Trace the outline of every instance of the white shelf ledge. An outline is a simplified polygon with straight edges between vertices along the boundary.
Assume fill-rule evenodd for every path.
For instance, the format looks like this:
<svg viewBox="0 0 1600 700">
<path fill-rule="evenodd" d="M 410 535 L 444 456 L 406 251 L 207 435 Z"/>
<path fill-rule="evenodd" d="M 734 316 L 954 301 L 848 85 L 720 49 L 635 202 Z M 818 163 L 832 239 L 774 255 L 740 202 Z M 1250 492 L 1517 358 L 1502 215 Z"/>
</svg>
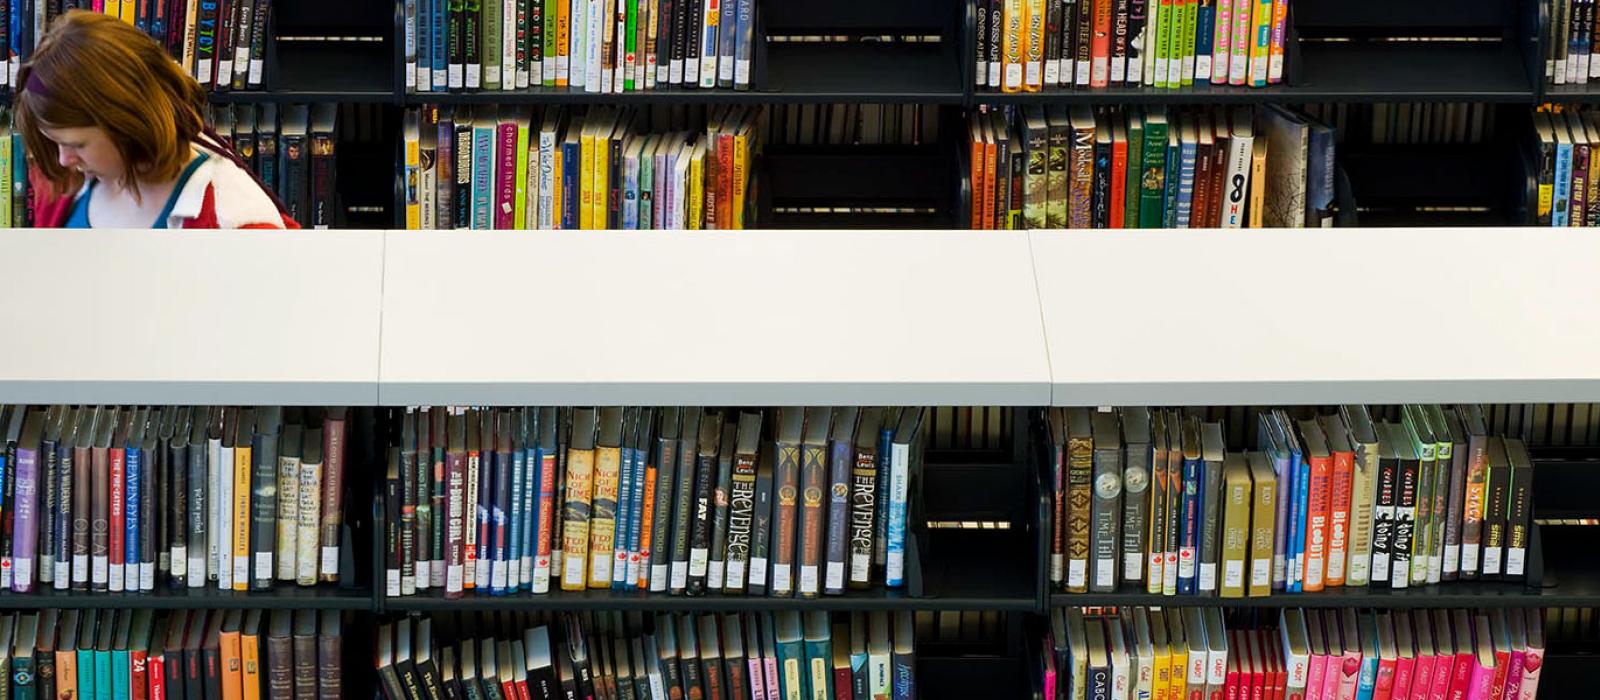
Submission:
<svg viewBox="0 0 1600 700">
<path fill-rule="evenodd" d="M 376 386 L 383 241 L 381 232 L 217 232 L 7 230 L 0 234 L 0 260 L 5 261 L 4 301 L 0 303 L 0 401 L 28 403 L 312 404 L 316 405 L 371 404 L 377 400 Z"/>
<path fill-rule="evenodd" d="M 690 404 L 729 405 L 878 404 L 1044 405 L 1049 399 L 1049 376 L 1026 236 L 989 233 L 845 231 L 751 231 L 743 232 L 552 232 L 532 233 L 392 232 L 386 250 L 380 401 L 385 404 Z"/>
<path fill-rule="evenodd" d="M 1030 233 L 1053 374 L 1052 402 L 1057 405 L 1190 405 L 1445 402 L 1585 402 L 1600 399 L 1600 234 L 1591 229 L 1326 229 L 1295 231 L 1046 231 Z"/>
</svg>

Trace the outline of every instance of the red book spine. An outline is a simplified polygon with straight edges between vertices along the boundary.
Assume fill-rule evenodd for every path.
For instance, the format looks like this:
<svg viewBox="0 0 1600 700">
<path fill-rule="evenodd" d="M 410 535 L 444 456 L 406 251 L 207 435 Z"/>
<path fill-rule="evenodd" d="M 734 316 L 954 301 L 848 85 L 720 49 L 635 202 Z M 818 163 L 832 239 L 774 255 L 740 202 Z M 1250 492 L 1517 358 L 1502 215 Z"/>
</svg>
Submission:
<svg viewBox="0 0 1600 700">
<path fill-rule="evenodd" d="M 1495 665 L 1488 698 L 1493 699 L 1502 697 L 1511 665 L 1510 652 L 1497 650 L 1495 654 Z"/>
<path fill-rule="evenodd" d="M 520 700 L 530 700 L 530 693 L 525 672 L 519 672 L 513 671 L 519 675 L 515 675 L 514 683 L 517 693 L 516 697 Z"/>
<path fill-rule="evenodd" d="M 1211 152 L 1216 149 L 1214 144 L 1200 143 L 1197 149 L 1192 206 L 1188 224 L 1188 228 L 1203 228 L 1216 225 L 1214 221 L 1208 221 L 1206 213 L 1209 209 L 1209 203 L 1212 163 Z M 1202 133 L 1210 128 L 1207 122 L 1201 121 Z"/>
<path fill-rule="evenodd" d="M 1396 659 L 1379 659 L 1373 696 L 1372 700 L 1391 700 L 1395 683 Z"/>
<path fill-rule="evenodd" d="M 111 448 L 109 452 L 110 458 L 109 483 L 110 487 L 109 510 L 109 560 L 112 572 L 122 572 L 125 552 L 125 515 L 124 511 L 125 461 L 125 448 Z M 123 591 L 122 576 L 113 574 L 111 591 Z"/>
<path fill-rule="evenodd" d="M 503 697 L 506 700 L 518 700 L 519 696 L 515 681 L 509 677 L 501 681 Z"/>
<path fill-rule="evenodd" d="M 1473 668 L 1475 664 L 1475 658 L 1471 652 L 1463 652 L 1455 655 L 1452 676 L 1449 687 L 1448 696 L 1449 700 L 1464 700 L 1470 688 Z M 1466 643 L 1470 645 L 1470 641 Z"/>
<path fill-rule="evenodd" d="M 1095 87 L 1106 87 L 1109 83 L 1110 52 L 1111 44 L 1111 27 L 1113 11 L 1112 0 L 1093 0 L 1092 14 L 1093 18 L 1093 31 L 1091 43 L 1091 61 L 1090 86 Z"/>
<path fill-rule="evenodd" d="M 731 229 L 734 218 L 732 209 L 733 191 L 733 168 L 734 135 L 730 130 L 718 134 L 717 149 L 718 166 L 717 171 L 717 193 L 716 204 L 718 228 Z"/>
<path fill-rule="evenodd" d="M 1396 660 L 1396 668 L 1390 697 L 1396 700 L 1405 700 L 1409 698 L 1415 675 L 1415 659 L 1401 657 Z"/>
<path fill-rule="evenodd" d="M 1125 139 L 1118 139 L 1113 142 L 1112 153 L 1111 197 L 1109 227 L 1115 229 L 1119 229 L 1127 226 L 1125 221 L 1127 166 L 1128 155 L 1127 151 L 1128 143 Z"/>
<path fill-rule="evenodd" d="M 833 669 L 834 679 L 834 700 L 853 700 L 852 691 L 852 686 L 853 680 L 851 676 L 851 671 L 849 667 L 837 668 Z"/>
<path fill-rule="evenodd" d="M 153 700 L 166 700 L 166 692 L 164 679 L 165 675 L 164 665 L 165 667 L 164 655 L 156 655 L 149 658 L 147 666 L 149 678 L 149 697 Z"/>
<path fill-rule="evenodd" d="M 139 650 L 130 650 L 129 656 L 130 672 L 130 700 L 149 700 L 149 699 L 148 652 Z M 164 700 L 158 696 L 156 700 Z"/>
<path fill-rule="evenodd" d="M 1308 526 L 1304 576 L 1304 591 L 1315 592 L 1323 590 L 1328 557 L 1328 525 L 1330 509 L 1330 494 L 1332 470 L 1332 460 L 1327 456 L 1312 457 L 1308 460 L 1310 468 L 1307 520 Z"/>
</svg>

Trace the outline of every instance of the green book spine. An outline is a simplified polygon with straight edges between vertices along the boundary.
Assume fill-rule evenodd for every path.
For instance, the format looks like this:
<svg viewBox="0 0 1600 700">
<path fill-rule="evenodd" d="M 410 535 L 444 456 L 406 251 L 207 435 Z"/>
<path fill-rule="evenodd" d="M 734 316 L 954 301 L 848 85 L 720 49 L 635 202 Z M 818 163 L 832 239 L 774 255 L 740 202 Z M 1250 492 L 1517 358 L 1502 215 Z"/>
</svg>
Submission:
<svg viewBox="0 0 1600 700">
<path fill-rule="evenodd" d="M 1135 113 L 1129 120 L 1127 137 L 1128 141 L 1127 152 L 1132 167 L 1127 168 L 1124 226 L 1128 228 L 1138 228 L 1140 224 L 1141 202 L 1141 179 L 1144 142 L 1144 128 L 1140 117 Z"/>
<path fill-rule="evenodd" d="M 625 36 L 625 68 L 624 90 L 633 91 L 637 89 L 636 75 L 643 69 L 637 60 L 637 33 L 639 14 L 639 0 L 621 0 L 626 5 Z"/>
<path fill-rule="evenodd" d="M 1183 30 L 1183 61 L 1182 86 L 1190 86 L 1194 81 L 1194 69 L 1196 53 L 1196 39 L 1198 20 L 1198 0 L 1185 0 L 1183 17 L 1184 23 Z"/>
<path fill-rule="evenodd" d="M 483 63 L 483 88 L 490 90 L 500 89 L 503 83 L 502 76 L 502 7 L 500 0 L 484 0 L 482 4 L 483 20 L 483 31 L 481 37 L 482 44 L 480 52 Z M 510 69 L 513 73 L 513 85 L 515 67 L 511 65 Z"/>
<path fill-rule="evenodd" d="M 1139 227 L 1148 229 L 1161 228 L 1163 224 L 1164 212 L 1166 165 L 1166 148 L 1168 125 L 1163 122 L 1151 122 L 1147 121 L 1144 126 L 1144 136 L 1143 159 L 1140 189 L 1140 210 Z"/>
<path fill-rule="evenodd" d="M 1163 228 L 1174 228 L 1177 224 L 1177 204 L 1180 179 L 1181 153 L 1181 145 L 1179 135 L 1169 129 L 1165 160 L 1165 175 L 1164 179 L 1165 189 L 1162 200 L 1163 222 Z"/>
<path fill-rule="evenodd" d="M 543 86 L 554 87 L 556 83 L 556 68 L 558 52 L 557 43 L 557 35 L 558 3 L 563 0 L 531 0 L 535 2 L 543 2 L 543 32 L 542 37 L 544 69 L 542 75 Z"/>
<path fill-rule="evenodd" d="M 1172 28 L 1175 6 L 1175 0 L 1160 0 L 1158 4 L 1159 10 L 1155 28 L 1156 45 L 1155 54 L 1156 70 L 1155 74 L 1156 78 L 1155 85 L 1159 88 L 1171 87 L 1169 80 L 1171 69 L 1171 49 L 1173 32 Z"/>
<path fill-rule="evenodd" d="M 527 210 L 528 198 L 527 179 L 529 127 L 522 114 L 517 119 L 515 158 L 515 189 L 513 229 L 522 230 L 529 228 L 527 224 Z"/>
</svg>

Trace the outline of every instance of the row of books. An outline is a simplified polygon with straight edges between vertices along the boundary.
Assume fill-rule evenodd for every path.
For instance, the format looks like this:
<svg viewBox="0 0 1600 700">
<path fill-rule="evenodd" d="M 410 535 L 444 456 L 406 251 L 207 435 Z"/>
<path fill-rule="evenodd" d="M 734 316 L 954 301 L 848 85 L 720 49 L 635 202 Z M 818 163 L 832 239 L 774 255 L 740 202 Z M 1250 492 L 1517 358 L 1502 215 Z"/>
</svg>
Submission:
<svg viewBox="0 0 1600 700">
<path fill-rule="evenodd" d="M 406 207 L 408 229 L 744 229 L 750 202 L 751 166 L 761 144 L 751 136 L 762 112 L 761 107 L 717 107 L 698 125 L 662 116 L 681 112 L 602 107 L 584 111 L 555 106 L 541 111 L 509 107 L 429 107 L 406 112 L 404 120 Z"/>
<path fill-rule="evenodd" d="M 0 532 L 0 586 L 21 593 L 45 587 L 61 590 L 132 592 L 166 588 L 268 589 L 281 580 L 307 586 L 339 580 L 346 431 L 344 410 L 165 406 L 12 406 L 0 407 L 6 452 L 0 458 Z"/>
<path fill-rule="evenodd" d="M 1600 82 L 1600 63 L 1591 60 L 1596 44 L 1596 4 L 1589 0 L 1543 0 L 1540 5 L 1548 5 L 1550 19 L 1543 29 L 1546 52 L 1543 78 L 1550 84 L 1584 84 L 1593 80 Z"/>
<path fill-rule="evenodd" d="M 0 36 L 7 39 L 0 47 L 0 85 L 13 86 L 20 65 L 28 60 L 51 22 L 62 13 L 73 10 L 83 10 L 121 18 L 160 42 L 203 87 L 216 91 L 258 89 L 262 82 L 265 48 L 269 40 L 268 26 L 272 11 L 272 0 L 7 0 L 0 4 Z"/>
<path fill-rule="evenodd" d="M 291 216 L 305 228 L 329 228 L 335 223 L 338 197 L 336 159 L 337 107 L 331 104 L 277 106 L 270 104 L 213 105 L 210 117 L 216 131 L 240 156 L 261 181 L 279 197 Z"/>
<path fill-rule="evenodd" d="M 1054 486 L 1049 580 L 1071 592 L 1112 591 L 1125 583 L 1158 594 L 1237 597 L 1320 591 L 1332 586 L 1403 588 L 1464 579 L 1524 579 L 1531 514 L 1531 461 L 1521 440 L 1488 433 L 1480 406 L 1405 405 L 1399 421 L 1373 421 L 1364 406 L 1348 405 L 1334 412 L 1293 414 L 1281 409 L 1259 413 L 1255 451 L 1227 451 L 1222 423 L 1175 411 L 1138 408 L 1093 412 L 1083 408 L 1048 411 L 1046 460 Z"/>
<path fill-rule="evenodd" d="M 338 700 L 342 695 L 341 633 L 344 625 L 339 612 L 302 610 L 157 611 L 149 610 L 46 609 L 0 616 L 0 672 L 4 672 L 0 693 L 16 699 L 85 700 L 120 700 L 132 697 L 153 700 L 234 700 L 245 698 Z"/>
<path fill-rule="evenodd" d="M 1546 645 L 1541 612 L 1518 609 L 1358 611 L 1353 609 L 1285 609 L 1272 613 L 1244 609 L 1227 615 L 1219 608 L 1132 608 L 1108 610 L 1053 609 L 1044 641 L 1050 655 L 1042 664 L 1043 697 L 1071 700 L 1098 698 L 1243 698 L 1323 700 L 1356 700 L 1360 698 L 1460 698 L 1464 700 L 1535 699 Z"/>
<path fill-rule="evenodd" d="M 404 0 L 404 39 L 406 88 L 413 92 L 496 90 L 523 90 L 542 87 L 568 87 L 594 93 L 617 93 L 673 87 L 750 89 L 756 0 L 485 0 L 466 4 L 444 0 Z"/>
<path fill-rule="evenodd" d="M 923 409 L 827 408 L 727 411 L 684 408 L 471 409 L 432 407 L 405 411 L 401 443 L 390 451 L 387 479 L 386 592 L 395 597 L 439 588 L 450 598 L 471 590 L 495 594 L 524 591 L 611 589 L 702 595 L 707 593 L 814 596 L 873 586 L 904 587 L 909 484 L 919 470 Z"/>
<path fill-rule="evenodd" d="M 1205 84 L 1261 87 L 1282 82 L 1288 0 L 1029 0 L 978 0 L 977 5 L 976 54 L 978 86 L 1009 92 L 1032 92 L 1051 87 L 1093 88 L 1122 85 L 1176 88 Z"/>
<path fill-rule="evenodd" d="M 1552 107 L 1547 106 L 1532 114 L 1533 134 L 1533 149 L 1537 178 L 1536 223 L 1542 226 L 1594 226 L 1600 223 L 1600 159 L 1593 151 L 1600 142 L 1600 113 L 1587 109 Z"/>
<path fill-rule="evenodd" d="M 1309 117 L 1333 127 L 1338 145 L 1352 144 L 1377 146 L 1403 144 L 1484 144 L 1495 132 L 1496 110 L 1494 105 L 1483 103 L 1395 103 L 1379 102 L 1364 104 L 1342 103 L 1314 103 L 1299 106 Z"/>
<path fill-rule="evenodd" d="M 839 613 L 786 611 L 774 613 L 668 614 L 609 613 L 548 615 L 532 614 L 454 618 L 444 615 L 397 619 L 379 626 L 376 662 L 382 693 L 389 700 L 422 700 L 445 697 L 493 700 L 577 698 L 631 699 L 706 698 L 765 700 L 778 697 L 835 700 L 886 698 L 909 700 L 916 697 L 914 629 L 910 612 Z"/>
<path fill-rule="evenodd" d="M 974 112 L 969 119 L 967 164 L 973 229 L 1293 227 L 1331 225 L 1333 212 L 1334 142 L 1333 129 L 1300 113 L 1270 105 L 1255 113 L 1245 107 L 1169 111 L 1161 107 L 1098 110 L 1083 106 L 1010 108 Z"/>
</svg>

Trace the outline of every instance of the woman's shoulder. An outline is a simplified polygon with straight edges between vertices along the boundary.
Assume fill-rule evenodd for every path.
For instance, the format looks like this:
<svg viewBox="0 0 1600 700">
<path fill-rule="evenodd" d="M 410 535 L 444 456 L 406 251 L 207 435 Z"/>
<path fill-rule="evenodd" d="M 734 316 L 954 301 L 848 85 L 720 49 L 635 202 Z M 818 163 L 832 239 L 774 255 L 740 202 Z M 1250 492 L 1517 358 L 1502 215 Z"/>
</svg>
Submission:
<svg viewBox="0 0 1600 700">
<path fill-rule="evenodd" d="M 274 202 L 250 174 L 222 154 L 197 146 L 206 157 L 185 184 L 173 206 L 171 216 L 187 228 L 239 229 L 244 228 L 298 228 L 294 221 L 281 213 Z"/>
</svg>

